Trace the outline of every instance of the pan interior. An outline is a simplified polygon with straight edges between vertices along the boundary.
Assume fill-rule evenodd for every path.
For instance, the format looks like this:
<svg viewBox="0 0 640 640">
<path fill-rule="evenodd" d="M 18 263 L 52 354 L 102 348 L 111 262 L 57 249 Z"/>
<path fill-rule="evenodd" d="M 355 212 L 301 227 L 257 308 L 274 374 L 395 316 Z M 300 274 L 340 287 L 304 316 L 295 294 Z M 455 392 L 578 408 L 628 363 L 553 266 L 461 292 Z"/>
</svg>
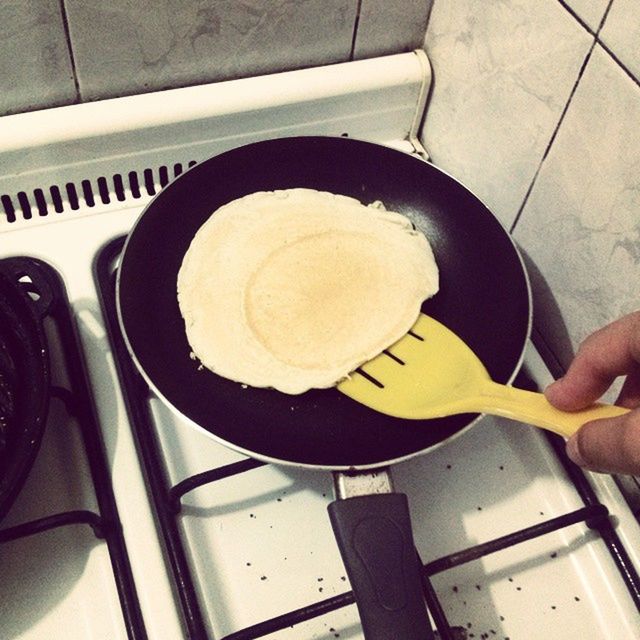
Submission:
<svg viewBox="0 0 640 640">
<path fill-rule="evenodd" d="M 158 393 L 183 415 L 229 445 L 257 457 L 305 465 L 339 468 L 377 466 L 426 450 L 467 426 L 475 416 L 465 415 L 426 421 L 406 421 L 379 414 L 345 397 L 334 389 L 312 390 L 294 397 L 271 389 L 248 388 L 207 371 L 198 371 L 198 363 L 192 360 L 176 295 L 177 273 L 192 238 L 211 213 L 225 203 L 253 192 L 303 187 L 354 197 L 366 204 L 380 199 L 387 208 L 405 214 L 430 241 L 440 272 L 440 292 L 422 305 L 422 312 L 431 315 L 457 333 L 476 352 L 496 382 L 508 382 L 519 364 L 529 331 L 529 291 L 523 265 L 509 235 L 483 204 L 457 181 L 424 161 L 378 145 L 342 138 L 284 138 L 241 147 L 201 163 L 172 183 L 147 207 L 128 239 L 119 269 L 118 300 L 121 324 L 137 363 Z"/>
</svg>

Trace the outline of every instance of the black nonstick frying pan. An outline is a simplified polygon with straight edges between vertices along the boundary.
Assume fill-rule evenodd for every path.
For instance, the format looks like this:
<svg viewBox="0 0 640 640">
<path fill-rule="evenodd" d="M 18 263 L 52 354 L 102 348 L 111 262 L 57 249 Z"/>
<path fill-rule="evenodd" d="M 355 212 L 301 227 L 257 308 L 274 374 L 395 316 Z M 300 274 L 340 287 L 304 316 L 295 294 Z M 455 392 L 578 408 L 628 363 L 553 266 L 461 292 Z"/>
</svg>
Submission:
<svg viewBox="0 0 640 640">
<path fill-rule="evenodd" d="M 344 138 L 302 137 L 270 140 L 237 148 L 200 163 L 171 183 L 147 206 L 127 239 L 118 274 L 118 310 L 123 333 L 137 366 L 155 391 L 183 417 L 221 442 L 252 457 L 273 462 L 344 471 L 377 469 L 426 451 L 469 426 L 477 416 L 465 415 L 426 421 L 406 421 L 379 414 L 328 388 L 293 396 L 267 389 L 247 388 L 202 369 L 192 359 L 177 301 L 176 278 L 184 255 L 197 230 L 216 208 L 234 199 L 256 191 L 306 187 L 355 197 L 366 204 L 380 199 L 388 209 L 403 213 L 430 239 L 440 271 L 441 290 L 423 305 L 423 311 L 441 321 L 464 339 L 484 363 L 495 382 L 511 382 L 520 364 L 530 329 L 530 290 L 523 263 L 509 235 L 480 200 L 453 178 L 422 160 L 376 144 Z M 330 513 L 357 598 L 366 638 L 415 640 L 432 637 L 425 615 L 404 495 L 365 495 L 332 503 Z"/>
</svg>

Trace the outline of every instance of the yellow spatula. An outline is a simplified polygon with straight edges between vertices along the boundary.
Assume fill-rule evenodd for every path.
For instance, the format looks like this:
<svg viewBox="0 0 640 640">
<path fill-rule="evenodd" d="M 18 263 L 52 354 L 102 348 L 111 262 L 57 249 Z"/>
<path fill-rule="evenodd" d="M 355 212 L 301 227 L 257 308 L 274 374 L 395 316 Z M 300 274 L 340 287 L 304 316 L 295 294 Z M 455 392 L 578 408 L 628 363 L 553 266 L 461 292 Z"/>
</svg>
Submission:
<svg viewBox="0 0 640 640">
<path fill-rule="evenodd" d="M 359 368 L 364 374 L 356 372 L 337 386 L 340 391 L 355 400 L 379 412 L 397 417 L 411 419 L 427 419 L 463 413 L 486 413 L 510 418 L 546 429 L 566 437 L 571 436 L 583 423 L 594 419 L 618 416 L 630 410 L 613 405 L 597 404 L 585 410 L 576 412 L 563 412 L 553 407 L 542 394 L 519 389 L 493 382 L 484 366 L 469 347 L 454 333 L 431 317 L 421 314 L 409 333 L 381 354 Z"/>
</svg>

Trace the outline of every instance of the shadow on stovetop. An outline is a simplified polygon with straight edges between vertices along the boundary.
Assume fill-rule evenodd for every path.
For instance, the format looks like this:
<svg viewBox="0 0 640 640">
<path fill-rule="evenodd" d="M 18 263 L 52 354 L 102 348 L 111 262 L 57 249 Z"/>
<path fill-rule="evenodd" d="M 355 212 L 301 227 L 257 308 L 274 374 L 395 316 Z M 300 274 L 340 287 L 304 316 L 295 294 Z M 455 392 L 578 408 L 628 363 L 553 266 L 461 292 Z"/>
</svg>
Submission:
<svg viewBox="0 0 640 640">
<path fill-rule="evenodd" d="M 67 600 L 83 577 L 99 575 L 87 570 L 93 550 L 103 544 L 87 525 L 70 525 L 4 543 L 0 549 L 0 634 L 3 640 L 21 637 L 23 633 L 36 626 L 53 610 L 59 607 L 72 607 Z M 60 400 L 52 398 L 42 445 L 25 485 L 2 525 L 6 528 L 43 517 L 78 509 L 95 508 L 95 498 L 86 492 L 78 478 L 88 472 L 77 428 Z"/>
<path fill-rule="evenodd" d="M 519 246 L 530 280 L 532 293 L 533 311 L 533 325 L 551 355 L 562 368 L 567 368 L 575 353 L 571 337 L 558 302 L 553 291 L 541 271 L 531 257 Z"/>
<path fill-rule="evenodd" d="M 279 474 L 286 483 L 273 490 L 262 491 L 256 487 L 254 495 L 228 501 L 210 506 L 197 506 L 190 504 L 188 496 L 184 500 L 182 510 L 183 515 L 204 518 L 211 518 L 248 510 L 279 501 L 286 495 L 288 500 L 292 499 L 303 493 L 312 494 L 319 498 L 325 499 L 329 501 L 333 499 L 331 473 L 323 471 L 315 471 L 286 466 L 272 466 L 270 471 L 277 469 Z"/>
<path fill-rule="evenodd" d="M 418 547 L 425 562 L 475 545 L 490 538 L 478 539 L 465 528 L 465 518 L 481 511 L 490 512 L 494 506 L 518 497 L 533 480 L 551 474 L 550 468 L 538 465 L 526 455 L 530 445 L 527 428 L 481 422 L 468 432 L 432 452 L 398 465 L 393 470 L 397 490 L 408 493 Z M 223 489 L 205 488 L 185 497 L 182 513 L 190 522 L 191 537 L 204 566 L 216 565 L 215 555 L 208 545 L 207 523 L 222 520 L 225 526 L 250 526 L 256 537 L 273 545 L 277 536 L 287 536 L 268 507 L 285 496 L 309 507 L 297 511 L 297 518 L 312 519 L 316 524 L 316 544 L 334 544 L 324 504 L 332 499 L 330 473 L 272 466 L 246 473 L 246 484 L 256 483 L 247 496 L 229 498 Z M 548 554 L 534 554 L 499 571 L 484 575 L 480 569 L 471 568 L 471 586 L 482 582 L 486 587 L 550 561 Z M 474 595 L 476 607 L 494 614 L 486 629 L 500 632 L 500 614 L 487 589 Z M 288 531 L 298 545 L 306 541 L 301 520 Z M 213 591 L 224 593 L 224 580 L 218 584 L 218 575 L 214 571 L 208 576 Z M 532 509 L 530 522 L 541 520 L 540 506 L 525 503 L 521 506 Z M 248 571 L 244 567 L 247 558 L 255 565 L 252 556 L 247 554 L 234 565 L 234 571 Z M 261 485 L 267 474 L 277 474 L 281 480 L 277 490 L 272 489 L 273 478 Z M 437 592 L 445 609 L 450 592 L 446 586 Z M 511 533 L 523 525 L 506 523 L 501 533 Z M 460 619 L 454 615 L 449 620 L 450 625 L 457 626 L 475 618 Z M 484 482 L 485 495 L 471 494 L 478 482 Z M 562 558 L 571 553 L 577 543 L 564 548 L 555 558 Z M 265 579 L 273 580 L 272 569 L 265 571 Z M 225 605 L 218 600 L 216 606 L 218 615 Z M 349 637 L 340 628 L 340 637 Z M 359 637 L 356 625 L 353 637 Z M 277 541 L 272 552 L 277 555 Z M 347 585 L 336 582 L 343 590 Z M 490 487 L 491 475 L 495 476 Z M 241 546 L 242 553 L 249 553 Z"/>
<path fill-rule="evenodd" d="M 37 542 L 24 543 L 19 541 L 6 545 L 1 562 L 3 587 L 0 591 L 0 626 L 3 640 L 22 638 L 24 634 L 37 627 L 51 612 L 61 606 L 69 607 L 64 601 L 82 578 L 91 551 L 99 542 L 88 528 L 81 527 L 71 533 L 59 529 L 40 534 Z"/>
<path fill-rule="evenodd" d="M 103 325 L 103 321 L 99 305 L 96 301 L 89 299 L 79 299 L 74 305 L 79 333 L 85 346 L 84 353 L 92 384 L 92 390 L 96 399 L 99 420 L 102 425 L 102 437 L 108 461 L 113 460 L 118 440 L 118 415 L 121 410 L 117 398 L 119 392 L 116 373 Z"/>
</svg>

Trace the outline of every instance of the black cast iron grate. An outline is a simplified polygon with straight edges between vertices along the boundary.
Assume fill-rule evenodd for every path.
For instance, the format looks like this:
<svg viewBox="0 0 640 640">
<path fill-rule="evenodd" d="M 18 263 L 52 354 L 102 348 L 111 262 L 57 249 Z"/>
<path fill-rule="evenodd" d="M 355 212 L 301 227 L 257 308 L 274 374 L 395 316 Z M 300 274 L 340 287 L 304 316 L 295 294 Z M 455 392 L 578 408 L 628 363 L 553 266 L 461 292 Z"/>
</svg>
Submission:
<svg viewBox="0 0 640 640">
<path fill-rule="evenodd" d="M 83 353 L 76 330 L 74 318 L 62 280 L 53 267 L 37 259 L 24 257 L 2 259 L 1 264 L 24 281 L 25 290 L 36 295 L 39 301 L 46 299 L 46 317 L 54 322 L 69 385 L 51 387 L 51 395 L 61 400 L 68 415 L 74 417 L 78 426 L 91 472 L 91 476 L 98 505 L 98 512 L 87 510 L 73 510 L 55 514 L 0 530 L 0 545 L 56 528 L 82 524 L 90 526 L 96 536 L 106 542 L 108 549 L 125 625 L 130 640 L 145 640 L 147 636 L 135 587 L 115 500 L 101 432 L 89 382 Z"/>
<path fill-rule="evenodd" d="M 261 461 L 248 459 L 204 472 L 185 479 L 172 487 L 168 481 L 148 404 L 150 391 L 129 357 L 118 323 L 115 296 L 115 276 L 118 260 L 126 238 L 120 237 L 107 244 L 96 257 L 94 273 L 128 413 L 151 492 L 185 626 L 189 638 L 205 640 L 209 638 L 178 525 L 182 497 L 195 488 L 249 471 L 264 465 Z M 436 574 L 520 543 L 581 522 L 598 532 L 605 543 L 640 614 L 640 578 L 613 527 L 607 508 L 601 504 L 584 475 L 565 455 L 563 439 L 549 433 L 550 442 L 567 471 L 584 503 L 584 507 L 510 534 L 457 552 L 424 565 L 423 586 L 426 602 L 436 627 L 436 636 L 442 640 L 455 640 L 468 638 L 465 628 L 450 626 L 430 580 Z M 254 640 L 355 603 L 353 592 L 345 592 L 229 634 L 219 640 Z M 536 388 L 532 381 L 518 380 L 520 386 Z M 560 374 L 551 367 L 552 374 Z"/>
</svg>

